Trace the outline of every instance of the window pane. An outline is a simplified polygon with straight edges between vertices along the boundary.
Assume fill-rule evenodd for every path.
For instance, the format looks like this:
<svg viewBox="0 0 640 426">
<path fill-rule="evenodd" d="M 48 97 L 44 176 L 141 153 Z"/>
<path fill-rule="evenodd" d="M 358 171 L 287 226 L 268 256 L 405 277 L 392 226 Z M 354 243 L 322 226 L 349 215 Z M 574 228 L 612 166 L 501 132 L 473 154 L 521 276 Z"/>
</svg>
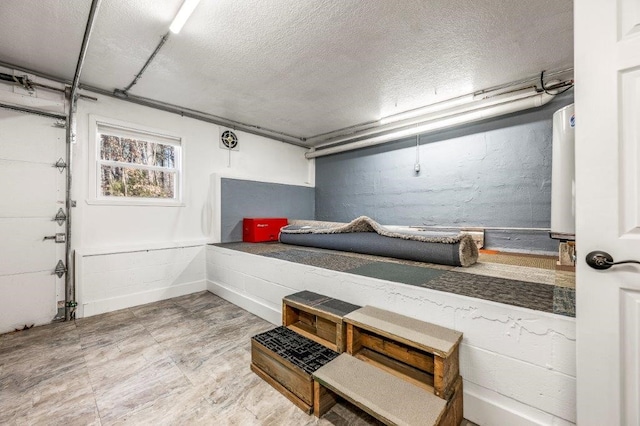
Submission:
<svg viewBox="0 0 640 426">
<path fill-rule="evenodd" d="M 135 139 L 115 136 L 107 134 L 100 134 L 100 158 L 103 160 L 123 162 L 135 164 L 154 166 L 169 168 L 175 168 L 176 146 L 151 142 L 140 139 Z"/>
<path fill-rule="evenodd" d="M 101 191 L 103 196 L 154 198 L 172 199 L 175 198 L 175 186 L 176 172 L 147 170 L 103 165 L 101 167 Z"/>
</svg>

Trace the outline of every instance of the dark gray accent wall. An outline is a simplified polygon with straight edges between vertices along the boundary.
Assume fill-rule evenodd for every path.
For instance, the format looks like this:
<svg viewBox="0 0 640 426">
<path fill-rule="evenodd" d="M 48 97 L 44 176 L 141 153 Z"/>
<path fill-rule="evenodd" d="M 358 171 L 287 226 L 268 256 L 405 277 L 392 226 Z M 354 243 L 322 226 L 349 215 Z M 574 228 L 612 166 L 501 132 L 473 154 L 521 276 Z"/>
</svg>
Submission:
<svg viewBox="0 0 640 426">
<path fill-rule="evenodd" d="M 419 141 L 420 173 L 413 171 L 416 160 L 416 136 L 391 143 L 318 158 L 316 162 L 316 220 L 347 222 L 361 215 L 366 215 L 383 224 L 414 225 L 546 228 L 550 227 L 552 133 L 552 115 L 556 110 L 573 102 L 573 96 L 571 91 L 564 95 L 559 96 L 543 107 L 449 130 L 420 136 Z M 487 235 L 487 247 L 520 251 L 557 251 L 557 243 L 549 238 L 547 232 L 489 231 Z"/>
<path fill-rule="evenodd" d="M 269 183 L 239 179 L 221 178 L 221 242 L 229 242 L 242 241 L 242 220 L 246 217 L 284 217 L 290 219 L 314 219 L 315 211 L 315 189 L 310 187 Z"/>
</svg>

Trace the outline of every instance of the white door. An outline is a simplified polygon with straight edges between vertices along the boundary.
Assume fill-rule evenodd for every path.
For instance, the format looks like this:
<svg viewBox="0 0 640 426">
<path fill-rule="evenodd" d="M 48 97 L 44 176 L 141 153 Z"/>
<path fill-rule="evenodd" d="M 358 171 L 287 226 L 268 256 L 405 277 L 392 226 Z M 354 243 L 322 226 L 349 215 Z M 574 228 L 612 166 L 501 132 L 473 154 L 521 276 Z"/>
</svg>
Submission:
<svg viewBox="0 0 640 426">
<path fill-rule="evenodd" d="M 18 112 L 0 108 L 0 334 L 26 326 L 48 324 L 57 314 L 57 300 L 64 300 L 64 276 L 60 278 L 54 273 L 57 262 L 65 259 L 65 244 L 57 243 L 53 240 L 44 240 L 44 237 L 65 232 L 65 224 L 60 225 L 53 220 L 60 208 L 65 209 L 65 173 L 61 173 L 53 166 L 59 158 L 65 158 L 65 128 L 54 127 L 55 119 Z"/>
<path fill-rule="evenodd" d="M 608 252 L 615 261 L 640 259 L 640 0 L 575 0 L 576 151 L 576 211 L 578 261 L 577 266 L 577 408 L 579 425 L 640 425 L 640 265 L 627 264 L 600 271 L 590 268 L 585 261 L 586 254 L 597 249 Z"/>
</svg>

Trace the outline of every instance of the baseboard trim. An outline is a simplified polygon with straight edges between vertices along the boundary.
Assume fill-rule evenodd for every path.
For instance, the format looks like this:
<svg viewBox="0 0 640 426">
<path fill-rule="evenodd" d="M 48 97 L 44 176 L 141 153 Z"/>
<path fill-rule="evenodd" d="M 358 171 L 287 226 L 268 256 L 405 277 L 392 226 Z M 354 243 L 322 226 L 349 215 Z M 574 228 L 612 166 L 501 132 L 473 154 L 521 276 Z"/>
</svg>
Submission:
<svg viewBox="0 0 640 426">
<path fill-rule="evenodd" d="M 272 308 L 233 289 L 231 289 L 213 281 L 207 279 L 207 290 L 212 293 L 258 316 L 275 325 L 281 325 L 282 321 L 282 317 L 281 312 Z"/>
<path fill-rule="evenodd" d="M 77 318 L 92 316 L 122 309 L 154 302 L 207 290 L 207 284 L 205 279 L 168 287 L 106 299 L 97 300 L 83 303 L 77 313 Z"/>
</svg>

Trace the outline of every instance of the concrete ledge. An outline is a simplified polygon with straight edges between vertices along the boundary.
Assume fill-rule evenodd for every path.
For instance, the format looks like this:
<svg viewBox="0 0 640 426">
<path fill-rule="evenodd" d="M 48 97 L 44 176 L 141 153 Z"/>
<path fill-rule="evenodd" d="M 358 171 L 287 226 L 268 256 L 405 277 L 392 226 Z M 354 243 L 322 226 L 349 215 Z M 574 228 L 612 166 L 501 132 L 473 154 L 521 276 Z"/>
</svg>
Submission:
<svg viewBox="0 0 640 426">
<path fill-rule="evenodd" d="M 210 292 L 256 315 L 275 325 L 281 325 L 282 319 L 281 312 L 270 307 L 256 300 L 251 298 L 247 295 L 209 280 L 207 280 L 206 289 Z"/>
<path fill-rule="evenodd" d="M 505 424 L 501 419 L 509 419 L 509 425 L 569 425 L 575 423 L 575 319 L 483 300 L 319 268 L 207 245 L 207 275 L 210 291 L 278 325 L 281 320 L 280 312 L 282 296 L 304 290 L 316 292 L 355 304 L 376 306 L 420 320 L 461 331 L 465 334 L 460 347 L 460 373 L 464 378 L 465 417 L 480 424 Z"/>
</svg>

